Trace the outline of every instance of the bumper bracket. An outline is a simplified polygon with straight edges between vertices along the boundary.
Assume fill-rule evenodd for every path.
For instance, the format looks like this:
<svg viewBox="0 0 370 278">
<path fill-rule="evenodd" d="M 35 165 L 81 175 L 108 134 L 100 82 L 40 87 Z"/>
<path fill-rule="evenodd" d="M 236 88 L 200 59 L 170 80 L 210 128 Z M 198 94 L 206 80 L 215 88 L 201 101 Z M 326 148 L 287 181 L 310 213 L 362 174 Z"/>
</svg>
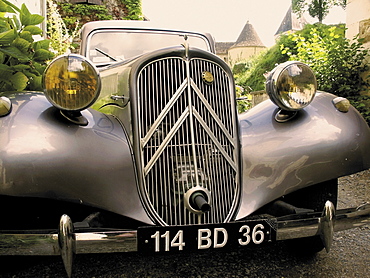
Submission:
<svg viewBox="0 0 370 278">
<path fill-rule="evenodd" d="M 74 232 L 72 221 L 67 215 L 63 215 L 60 220 L 58 233 L 20 233 L 0 232 L 0 255 L 61 255 L 64 263 L 65 268 L 69 277 L 71 278 L 73 257 L 77 254 L 97 253 L 132 252 L 137 251 L 137 230 L 131 230 L 112 231 L 102 232 Z M 334 232 L 358 227 L 370 223 L 370 204 L 367 203 L 356 208 L 343 209 L 336 211 L 334 206 L 329 200 L 325 205 L 324 209 L 322 213 L 309 213 L 284 216 L 276 218 L 277 222 L 276 240 L 284 240 L 315 236 L 320 236 L 323 242 L 327 252 L 329 252 L 333 239 Z"/>
</svg>

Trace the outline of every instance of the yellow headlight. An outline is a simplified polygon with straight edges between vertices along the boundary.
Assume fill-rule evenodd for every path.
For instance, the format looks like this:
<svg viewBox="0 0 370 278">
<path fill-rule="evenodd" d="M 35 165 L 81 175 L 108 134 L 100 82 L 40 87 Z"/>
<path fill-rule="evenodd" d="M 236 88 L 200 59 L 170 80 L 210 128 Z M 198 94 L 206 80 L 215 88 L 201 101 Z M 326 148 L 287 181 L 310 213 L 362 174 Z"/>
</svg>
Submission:
<svg viewBox="0 0 370 278">
<path fill-rule="evenodd" d="M 47 68 L 43 77 L 43 84 L 46 96 L 51 103 L 56 107 L 63 110 L 72 111 L 77 111 L 85 109 L 94 103 L 100 92 L 100 77 L 98 72 L 94 65 L 88 61 L 85 57 L 75 54 L 70 54 L 68 55 L 60 56 L 52 61 Z"/>
<path fill-rule="evenodd" d="M 317 84 L 315 76 L 310 67 L 303 63 L 290 61 L 277 66 L 270 74 L 267 79 L 266 86 L 266 90 L 271 100 L 283 110 L 294 111 L 302 109 L 311 103 L 315 95 L 317 88 Z"/>
</svg>

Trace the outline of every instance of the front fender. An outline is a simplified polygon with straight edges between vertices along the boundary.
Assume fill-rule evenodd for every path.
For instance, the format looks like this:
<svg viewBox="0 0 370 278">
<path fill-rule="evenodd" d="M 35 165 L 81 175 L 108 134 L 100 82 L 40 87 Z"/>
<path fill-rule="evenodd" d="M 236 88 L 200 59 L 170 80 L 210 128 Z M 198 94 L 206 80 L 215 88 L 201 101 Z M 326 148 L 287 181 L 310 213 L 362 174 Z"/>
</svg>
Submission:
<svg viewBox="0 0 370 278">
<path fill-rule="evenodd" d="M 269 100 L 265 101 L 248 112 L 240 116 L 240 122 L 243 163 L 243 184 L 242 203 L 237 219 L 245 217 L 264 205 L 282 196 L 302 188 L 370 168 L 370 131 L 368 126 L 361 116 L 352 106 L 347 113 L 339 112 L 331 102 L 336 96 L 322 92 L 317 94 L 313 102 L 298 114 L 294 119 L 284 123 L 277 123 L 274 118 L 278 108 Z"/>
<path fill-rule="evenodd" d="M 13 106 L 11 113 L 7 116 L 0 118 L 0 195 L 45 198 L 83 204 L 103 209 L 147 223 L 151 223 L 142 207 L 138 193 L 132 153 L 128 139 L 120 123 L 114 117 L 89 109 L 81 112 L 89 122 L 87 126 L 80 126 L 70 123 L 61 116 L 58 110 L 49 103 L 43 94 L 31 92 L 6 95 L 11 99 Z"/>
</svg>

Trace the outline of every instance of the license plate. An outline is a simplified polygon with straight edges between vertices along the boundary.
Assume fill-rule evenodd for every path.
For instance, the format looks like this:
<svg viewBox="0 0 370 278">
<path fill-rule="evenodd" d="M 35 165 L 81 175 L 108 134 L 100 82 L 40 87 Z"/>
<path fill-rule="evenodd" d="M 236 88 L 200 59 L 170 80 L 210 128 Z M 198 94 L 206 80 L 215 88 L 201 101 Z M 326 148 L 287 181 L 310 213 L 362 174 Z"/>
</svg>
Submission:
<svg viewBox="0 0 370 278">
<path fill-rule="evenodd" d="M 138 246 L 138 251 L 144 253 L 173 252 L 180 252 L 216 249 L 234 248 L 257 245 L 267 242 L 271 242 L 276 240 L 276 220 L 270 219 L 264 220 L 255 220 L 239 222 L 199 225 L 154 227 L 140 227 L 137 234 Z"/>
</svg>

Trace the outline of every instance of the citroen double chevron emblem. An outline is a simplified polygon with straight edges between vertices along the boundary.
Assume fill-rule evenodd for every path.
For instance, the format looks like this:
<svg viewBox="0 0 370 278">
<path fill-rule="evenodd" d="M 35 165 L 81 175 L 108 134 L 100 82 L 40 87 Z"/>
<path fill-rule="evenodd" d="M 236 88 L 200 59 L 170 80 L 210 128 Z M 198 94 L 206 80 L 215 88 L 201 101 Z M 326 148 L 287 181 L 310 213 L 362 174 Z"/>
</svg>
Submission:
<svg viewBox="0 0 370 278">
<path fill-rule="evenodd" d="M 203 71 L 202 74 L 202 78 L 205 83 L 209 85 L 211 85 L 214 81 L 214 77 L 212 73 L 208 71 Z"/>
</svg>

